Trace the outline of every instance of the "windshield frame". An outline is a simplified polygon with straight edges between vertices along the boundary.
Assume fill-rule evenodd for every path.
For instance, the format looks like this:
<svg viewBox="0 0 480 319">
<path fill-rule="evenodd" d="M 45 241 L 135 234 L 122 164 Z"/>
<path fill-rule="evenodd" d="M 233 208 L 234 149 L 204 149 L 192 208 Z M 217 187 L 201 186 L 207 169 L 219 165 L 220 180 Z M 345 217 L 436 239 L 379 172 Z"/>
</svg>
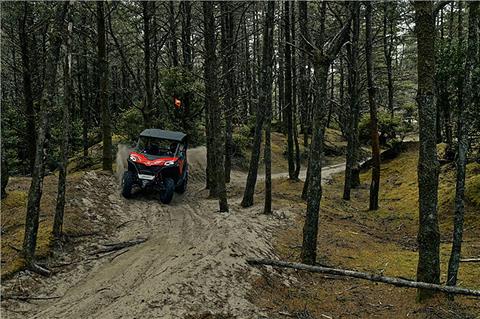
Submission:
<svg viewBox="0 0 480 319">
<path fill-rule="evenodd" d="M 159 158 L 178 157 L 178 154 L 180 146 L 180 145 L 184 143 L 178 141 L 166 139 L 151 137 L 140 136 L 136 143 L 135 150 L 137 152 L 153 158 Z M 176 144 L 175 151 L 176 152 L 167 151 L 161 152 L 165 154 L 152 154 L 148 152 L 146 148 L 148 144 L 152 142 L 153 141 L 164 142 L 170 143 L 170 145 L 174 143 Z M 146 146 L 142 146 L 143 143 Z M 159 148 L 159 150 L 162 150 L 162 148 Z M 166 148 L 163 148 L 163 150 L 166 150 Z"/>
</svg>

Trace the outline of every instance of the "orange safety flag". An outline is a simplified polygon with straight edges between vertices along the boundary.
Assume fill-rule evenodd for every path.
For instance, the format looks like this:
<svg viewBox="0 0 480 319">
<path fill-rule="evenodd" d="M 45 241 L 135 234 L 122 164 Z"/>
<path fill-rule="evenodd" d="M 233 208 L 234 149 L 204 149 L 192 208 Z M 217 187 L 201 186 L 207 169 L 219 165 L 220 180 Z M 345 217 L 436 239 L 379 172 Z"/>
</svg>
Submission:
<svg viewBox="0 0 480 319">
<path fill-rule="evenodd" d="M 179 109 L 180 108 L 182 103 L 180 102 L 182 101 L 174 97 L 174 105 L 176 109 Z"/>
</svg>

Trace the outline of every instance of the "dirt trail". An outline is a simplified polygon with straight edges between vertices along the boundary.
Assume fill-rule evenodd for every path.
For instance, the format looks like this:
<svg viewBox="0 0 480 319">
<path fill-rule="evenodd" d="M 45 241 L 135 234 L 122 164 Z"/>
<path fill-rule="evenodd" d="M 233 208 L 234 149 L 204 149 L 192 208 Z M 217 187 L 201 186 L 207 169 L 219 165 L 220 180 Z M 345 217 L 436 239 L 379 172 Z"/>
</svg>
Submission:
<svg viewBox="0 0 480 319">
<path fill-rule="evenodd" d="M 263 202 L 249 209 L 240 208 L 240 198 L 230 198 L 230 214 L 217 213 L 218 201 L 208 199 L 204 186 L 203 163 L 204 149 L 191 151 L 191 182 L 185 195 L 176 195 L 171 205 L 162 205 L 153 196 L 144 196 L 125 201 L 119 194 L 116 177 L 100 175 L 94 172 L 87 173 L 84 182 L 92 185 L 85 202 L 95 213 L 95 208 L 107 210 L 115 217 L 118 228 L 115 238 L 108 238 L 105 242 L 123 241 L 141 236 L 149 238 L 146 242 L 105 258 L 81 261 L 72 268 L 43 281 L 45 285 L 33 294 L 37 296 L 53 296 L 58 298 L 31 303 L 13 302 L 3 305 L 9 318 L 182 318 L 189 314 L 211 313 L 244 318 L 252 318 L 262 315 L 262 311 L 248 301 L 247 295 L 250 288 L 251 277 L 259 274 L 255 268 L 247 266 L 244 259 L 249 256 L 274 257 L 271 239 L 275 229 L 293 222 L 293 215 L 286 211 L 276 211 L 272 217 L 260 214 Z M 335 165 L 324 170 L 323 178 L 328 178 L 334 173 L 342 170 L 342 165 Z M 235 171 L 236 184 L 244 183 L 245 175 Z M 86 257 L 94 249 L 90 247 L 79 247 Z M 103 187 L 94 187 L 101 181 Z M 285 175 L 279 173 L 276 179 Z M 103 202 L 108 205 L 96 205 Z"/>
</svg>

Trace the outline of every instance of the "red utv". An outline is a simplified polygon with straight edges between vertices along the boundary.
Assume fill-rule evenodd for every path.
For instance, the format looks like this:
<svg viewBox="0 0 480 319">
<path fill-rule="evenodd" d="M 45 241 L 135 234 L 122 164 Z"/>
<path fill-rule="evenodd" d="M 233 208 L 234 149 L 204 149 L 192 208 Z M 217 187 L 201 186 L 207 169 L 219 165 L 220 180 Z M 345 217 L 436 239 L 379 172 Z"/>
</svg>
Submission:
<svg viewBox="0 0 480 319">
<path fill-rule="evenodd" d="M 128 163 L 128 170 L 124 173 L 122 183 L 123 187 L 122 194 L 125 198 L 131 198 L 136 188 L 141 190 L 148 189 L 160 192 L 160 201 L 166 204 L 170 203 L 173 197 L 174 191 L 178 193 L 184 193 L 186 189 L 188 178 L 187 149 L 186 133 L 156 129 L 146 129 L 141 133 L 135 149 L 129 154 Z"/>
</svg>

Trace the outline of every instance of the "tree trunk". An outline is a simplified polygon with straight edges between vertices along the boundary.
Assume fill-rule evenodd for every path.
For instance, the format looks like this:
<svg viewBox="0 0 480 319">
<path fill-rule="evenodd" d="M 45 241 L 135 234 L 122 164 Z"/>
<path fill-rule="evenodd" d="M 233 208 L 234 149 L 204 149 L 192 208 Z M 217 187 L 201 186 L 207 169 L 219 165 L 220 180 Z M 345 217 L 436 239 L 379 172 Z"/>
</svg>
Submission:
<svg viewBox="0 0 480 319">
<path fill-rule="evenodd" d="M 298 138 L 297 111 L 297 79 L 296 48 L 296 39 L 295 35 L 296 27 L 295 29 L 296 23 L 294 1 L 291 1 L 291 6 L 290 10 L 291 14 L 291 44 L 292 42 L 291 50 L 292 64 L 291 62 L 292 86 L 292 113 L 293 133 L 293 139 L 295 151 L 295 164 L 294 179 L 298 180 L 301 168 L 301 156 Z"/>
<path fill-rule="evenodd" d="M 337 115 L 338 115 L 339 124 L 342 135 L 344 137 L 346 136 L 347 128 L 345 105 L 345 86 L 344 63 L 344 59 L 341 55 L 339 58 L 340 62 L 339 70 L 340 74 L 339 93 L 339 107 Z"/>
<path fill-rule="evenodd" d="M 312 143 L 310 146 L 307 168 L 306 176 L 302 192 L 301 199 L 308 200 L 309 189 L 308 191 L 312 171 L 311 167 L 312 163 L 311 156 L 313 144 L 313 129 L 314 115 L 311 117 L 309 113 L 307 116 L 308 127 L 312 129 Z M 324 46 L 325 38 L 325 30 L 326 8 L 326 2 L 322 2 L 320 9 L 320 33 L 318 37 L 318 41 L 317 45 Z M 322 79 L 316 79 L 316 75 L 320 71 L 314 71 L 313 81 L 311 86 L 317 88 L 313 90 L 314 100 L 312 104 L 313 113 L 315 114 L 315 104 L 320 105 L 318 100 L 321 94 L 319 94 L 321 88 L 318 83 Z M 323 136 L 324 132 L 322 130 L 321 140 L 322 138 L 322 152 L 323 150 Z M 313 52 L 311 47 L 309 53 L 314 54 L 319 54 Z M 307 43 L 308 46 L 312 44 Z M 314 63 L 314 69 L 315 67 L 315 60 Z M 321 193 L 319 199 L 321 199 Z M 307 222 L 306 220 L 305 224 L 306 226 Z M 305 233 L 304 235 L 304 241 L 305 239 Z"/>
<path fill-rule="evenodd" d="M 151 48 L 150 41 L 151 33 L 150 31 L 151 17 L 153 13 L 152 11 L 154 3 L 149 1 L 142 2 L 143 10 L 143 20 L 144 32 L 143 36 L 144 40 L 144 60 L 145 82 L 145 92 L 143 112 L 144 120 L 144 124 L 145 128 L 151 128 L 153 124 L 152 119 L 154 117 L 153 110 L 153 87 L 151 79 Z"/>
<path fill-rule="evenodd" d="M 438 166 L 436 146 L 436 111 L 434 95 L 435 45 L 434 40 L 435 28 L 435 20 L 433 10 L 433 2 L 427 1 L 414 1 L 417 44 L 417 55 L 418 89 L 416 98 L 419 112 L 419 133 L 420 141 L 418 171 L 419 203 L 419 220 L 418 243 L 419 257 L 417 271 L 417 280 L 429 283 L 439 283 L 440 277 L 440 262 L 439 257 L 440 241 L 437 210 L 438 193 Z M 428 299 L 432 294 L 430 290 L 418 289 L 418 300 Z"/>
<path fill-rule="evenodd" d="M 1 167 L 0 165 L 1 173 L 0 171 L 1 179 L 1 199 L 2 199 L 6 198 L 7 194 L 6 189 L 9 179 L 9 175 L 8 162 L 6 158 L 5 149 L 3 143 L 3 137 L 0 142 L 1 144 L 1 148 L 0 153 L 1 151 Z"/>
<path fill-rule="evenodd" d="M 271 140 L 270 136 L 271 132 L 272 106 L 273 60 L 273 56 L 274 52 L 273 45 L 274 20 L 275 14 L 274 1 L 269 1 L 266 5 L 266 14 L 263 33 L 263 49 L 261 75 L 261 85 L 265 100 L 265 146 L 264 151 L 265 173 L 265 195 L 264 214 L 272 214 L 272 193 L 271 170 Z M 264 104 L 262 100 L 260 104 Z"/>
<path fill-rule="evenodd" d="M 281 124 L 282 129 L 282 133 L 286 133 L 285 129 L 286 125 L 284 113 L 285 111 L 285 42 L 283 38 L 284 28 L 280 27 L 278 29 L 278 80 L 277 78 L 278 84 L 278 120 Z"/>
<path fill-rule="evenodd" d="M 386 1 L 383 4 L 383 48 L 386 66 L 387 72 L 388 103 L 388 109 L 390 110 L 392 118 L 394 115 L 394 93 L 393 70 L 392 62 L 393 40 L 394 35 L 393 32 L 393 26 L 395 22 L 394 14 L 392 14 L 394 3 Z"/>
<path fill-rule="evenodd" d="M 300 51 L 299 71 L 300 109 L 302 126 L 302 131 L 304 138 L 304 148 L 308 149 L 308 130 L 307 119 L 309 110 L 308 97 L 309 75 L 307 71 L 308 63 L 308 53 L 311 49 L 309 44 L 310 40 L 308 29 L 308 1 L 298 1 L 300 36 L 301 36 L 300 43 L 301 50 Z"/>
<path fill-rule="evenodd" d="M 349 103 L 350 106 L 348 118 L 347 151 L 343 199 L 350 200 L 351 189 L 356 187 L 360 184 L 359 177 L 359 172 L 358 155 L 359 151 L 358 130 L 360 107 L 360 99 L 359 76 L 357 60 L 359 56 L 359 43 L 360 21 L 360 3 L 355 1 L 353 10 L 354 10 L 352 37 L 349 46 L 349 61 L 348 66 L 349 70 L 348 75 L 348 85 L 350 98 Z"/>
<path fill-rule="evenodd" d="M 349 18 L 347 23 L 333 38 L 326 46 L 323 43 L 324 34 L 321 34 L 320 46 L 324 48 L 314 50 L 314 59 L 313 63 L 314 67 L 317 95 L 315 100 L 317 105 L 313 110 L 313 122 L 312 140 L 309 158 L 309 172 L 307 176 L 309 185 L 308 184 L 307 208 L 305 222 L 303 229 L 303 240 L 301 256 L 302 261 L 307 264 L 314 264 L 316 260 L 316 255 L 319 213 L 322 190 L 321 182 L 324 138 L 325 120 L 327 105 L 327 90 L 328 72 L 330 65 L 337 55 L 344 43 L 346 42 L 351 18 Z"/>
<path fill-rule="evenodd" d="M 262 109 L 263 104 L 257 103 L 257 109 L 255 117 L 255 126 L 254 137 L 251 156 L 249 166 L 249 170 L 248 174 L 243 198 L 241 204 L 242 207 L 249 207 L 253 205 L 253 198 L 256 184 L 260 154 L 260 150 L 262 137 L 262 129 L 264 121 L 264 113 Z M 265 93 L 263 89 L 264 88 L 260 88 L 262 97 Z"/>
<path fill-rule="evenodd" d="M 60 147 L 61 159 L 59 162 L 59 173 L 57 197 L 53 228 L 52 232 L 55 239 L 60 240 L 62 233 L 64 214 L 66 187 L 66 183 L 68 160 L 69 132 L 70 134 L 70 110 L 72 102 L 73 89 L 72 76 L 72 63 L 71 40 L 73 25 L 71 18 L 69 19 L 67 37 L 65 47 L 64 84 L 64 99 L 62 124 L 63 128 Z"/>
<path fill-rule="evenodd" d="M 372 18 L 372 3 L 368 1 L 365 3 L 366 9 L 365 13 L 366 27 L 366 42 L 365 46 L 366 50 L 367 79 L 368 85 L 368 94 L 370 109 L 371 140 L 372 148 L 372 157 L 373 161 L 372 170 L 372 178 L 370 187 L 369 210 L 378 210 L 378 198 L 380 182 L 380 153 L 378 129 L 377 109 L 376 100 L 376 89 L 374 77 L 374 70 L 373 55 L 372 51 L 373 47 Z"/>
<path fill-rule="evenodd" d="M 83 160 L 85 163 L 88 157 L 88 152 L 89 144 L 88 137 L 90 102 L 90 98 L 91 94 L 90 92 L 88 79 L 87 48 L 87 37 L 84 35 L 82 35 L 82 53 L 77 57 L 80 71 L 78 74 L 79 98 L 82 116 L 82 136 L 83 156 Z M 86 17 L 84 14 L 81 21 L 83 26 L 86 25 Z"/>
<path fill-rule="evenodd" d="M 30 58 L 31 40 L 30 42 L 27 28 L 31 28 L 33 23 L 31 3 L 27 2 L 23 2 L 24 12 L 23 17 L 19 24 L 19 36 L 21 52 L 24 97 L 26 120 L 25 141 L 27 154 L 29 162 L 29 168 L 30 174 L 33 170 L 35 158 L 35 142 L 36 140 L 34 99 L 32 89 L 32 70 Z"/>
<path fill-rule="evenodd" d="M 321 176 L 322 170 L 323 151 L 324 135 L 324 116 L 326 115 L 327 103 L 327 90 L 328 72 L 330 65 L 330 61 L 323 57 L 316 56 L 314 61 L 315 77 L 318 93 L 318 97 L 316 100 L 316 105 L 313 110 L 311 150 L 310 150 L 308 171 L 307 204 L 307 211 L 303 230 L 302 261 L 307 264 L 315 264 L 316 258 L 316 252 L 320 203 L 322 196 Z"/>
<path fill-rule="evenodd" d="M 248 108 L 248 114 L 253 116 L 254 110 L 253 111 L 252 92 L 253 83 L 250 61 L 250 39 L 249 34 L 247 28 L 247 23 L 245 18 L 243 25 L 243 31 L 245 39 L 244 45 L 245 53 L 244 51 L 245 66 L 246 88 L 247 95 L 246 97 Z"/>
<path fill-rule="evenodd" d="M 104 2 L 99 0 L 97 3 L 97 44 L 98 52 L 97 59 L 99 78 L 99 107 L 101 108 L 102 122 L 103 156 L 102 169 L 106 171 L 112 171 L 112 144 L 111 121 L 111 116 L 108 104 L 108 68 L 106 54 L 106 44 Z"/>
<path fill-rule="evenodd" d="M 210 196 L 219 198 L 219 206 L 221 212 L 228 212 L 228 207 L 225 180 L 224 161 L 224 139 L 221 128 L 221 109 L 219 105 L 217 71 L 217 61 L 215 49 L 215 28 L 214 5 L 211 1 L 203 1 L 204 25 L 205 59 L 205 101 L 208 112 L 210 127 L 208 134 L 211 135 L 211 149 L 207 150 L 212 153 L 212 165 L 210 168 L 215 179 L 215 185 L 210 188 Z"/>
<path fill-rule="evenodd" d="M 290 7 L 289 0 L 284 1 L 284 23 L 285 45 L 285 118 L 287 129 L 287 153 L 288 165 L 289 179 L 295 180 L 299 177 L 295 177 L 294 145 L 293 134 L 292 101 L 292 73 L 291 75 L 292 67 L 291 51 L 290 22 Z"/>
<path fill-rule="evenodd" d="M 23 252 L 26 262 L 29 267 L 35 267 L 34 260 L 39 222 L 40 204 L 41 199 L 44 174 L 45 152 L 45 145 L 50 116 L 50 112 L 54 106 L 54 97 L 56 86 L 57 66 L 59 58 L 62 39 L 61 35 L 64 33 L 64 19 L 69 7 L 69 2 L 64 2 L 56 5 L 54 22 L 51 26 L 48 35 L 50 45 L 47 52 L 45 70 L 45 82 L 44 89 L 40 103 L 40 122 L 37 128 L 37 135 L 35 155 L 35 163 L 30 187 L 28 197 L 23 246 Z"/>
<path fill-rule="evenodd" d="M 334 86 L 335 70 L 333 64 L 332 64 L 331 68 L 330 83 L 330 87 L 329 106 L 328 113 L 327 117 L 326 128 L 330 128 L 331 120 L 332 113 L 334 105 Z"/>
<path fill-rule="evenodd" d="M 172 64 L 173 67 L 177 67 L 179 63 L 178 60 L 178 52 L 176 35 L 175 8 L 175 2 L 173 1 L 169 1 L 169 18 L 170 44 Z"/>
<path fill-rule="evenodd" d="M 477 50 L 478 44 L 478 31 L 480 10 L 479 9 L 479 2 L 469 2 L 469 13 L 468 42 L 464 73 L 463 90 L 463 103 L 459 105 L 458 111 L 457 128 L 457 140 L 458 138 L 456 165 L 456 181 L 455 204 L 455 215 L 454 220 L 453 243 L 448 268 L 447 285 L 452 286 L 456 286 L 460 259 L 463 233 L 464 215 L 465 181 L 465 176 L 468 148 L 469 148 L 467 123 L 468 114 L 474 110 L 473 89 L 473 74 L 475 66 L 478 66 L 478 54 Z"/>
<path fill-rule="evenodd" d="M 181 1 L 180 5 L 180 9 L 182 13 L 182 21 L 181 25 L 182 29 L 182 46 L 183 66 L 185 70 L 189 73 L 193 71 L 193 59 L 191 29 L 191 13 L 192 5 L 191 1 Z M 191 136 L 195 136 L 198 135 L 196 125 L 192 123 L 191 114 L 191 104 L 193 100 L 193 96 L 192 92 L 186 92 L 183 97 L 182 105 L 183 113 L 182 119 L 183 121 L 183 128 L 185 132 Z"/>
<path fill-rule="evenodd" d="M 220 5 L 222 13 L 222 49 L 223 53 L 222 57 L 223 67 L 223 72 L 225 79 L 225 86 L 226 90 L 224 107 L 225 117 L 225 181 L 229 184 L 230 178 L 233 142 L 232 137 L 233 130 L 232 123 L 233 113 L 237 107 L 236 100 L 235 77 L 235 53 L 236 51 L 234 37 L 234 23 L 232 5 L 227 1 L 222 1 Z"/>
</svg>

